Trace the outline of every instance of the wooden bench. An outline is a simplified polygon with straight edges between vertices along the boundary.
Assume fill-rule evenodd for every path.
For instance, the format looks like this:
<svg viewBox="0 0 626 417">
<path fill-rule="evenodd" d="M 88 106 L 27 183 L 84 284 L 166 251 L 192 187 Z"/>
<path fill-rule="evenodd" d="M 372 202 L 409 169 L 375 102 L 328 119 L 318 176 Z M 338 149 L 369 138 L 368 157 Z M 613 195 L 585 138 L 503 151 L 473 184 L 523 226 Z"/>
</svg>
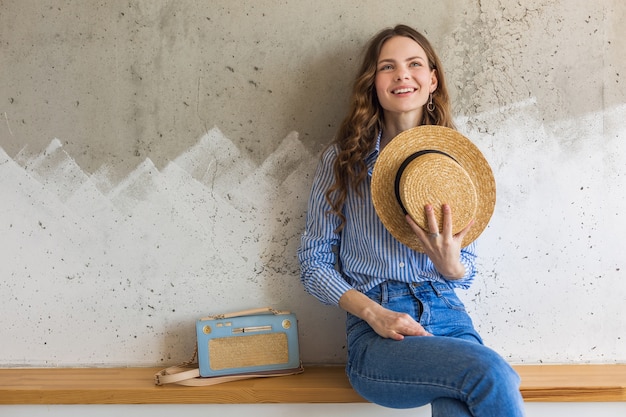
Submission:
<svg viewBox="0 0 626 417">
<path fill-rule="evenodd" d="M 154 386 L 153 375 L 160 369 L 154 368 L 18 368 L 0 369 L 0 404 L 219 404 L 282 403 L 345 403 L 366 402 L 352 390 L 341 366 L 305 366 L 305 372 L 299 375 L 245 380 L 204 387 Z M 521 391 L 525 401 L 544 402 L 626 402 L 626 365 L 610 365 L 533 365 L 515 366 L 522 379 Z"/>
</svg>

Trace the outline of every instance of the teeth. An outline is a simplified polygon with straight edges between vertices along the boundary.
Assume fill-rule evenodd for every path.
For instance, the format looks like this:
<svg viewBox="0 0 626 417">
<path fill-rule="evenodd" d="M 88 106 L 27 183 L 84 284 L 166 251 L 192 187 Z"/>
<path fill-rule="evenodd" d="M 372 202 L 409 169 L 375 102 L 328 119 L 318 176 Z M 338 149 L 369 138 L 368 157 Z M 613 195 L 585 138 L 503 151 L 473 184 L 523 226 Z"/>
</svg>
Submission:
<svg viewBox="0 0 626 417">
<path fill-rule="evenodd" d="M 415 90 L 412 88 L 404 88 L 402 89 L 394 90 L 393 93 L 396 94 L 400 94 L 405 93 L 412 92 Z"/>
</svg>

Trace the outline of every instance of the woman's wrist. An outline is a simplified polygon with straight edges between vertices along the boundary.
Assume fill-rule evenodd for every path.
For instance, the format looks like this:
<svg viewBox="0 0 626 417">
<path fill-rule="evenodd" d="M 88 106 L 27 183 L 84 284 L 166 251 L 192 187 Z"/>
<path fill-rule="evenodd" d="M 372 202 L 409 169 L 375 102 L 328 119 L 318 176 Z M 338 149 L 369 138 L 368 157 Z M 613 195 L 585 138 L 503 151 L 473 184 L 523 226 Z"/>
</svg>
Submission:
<svg viewBox="0 0 626 417">
<path fill-rule="evenodd" d="M 460 262 L 458 262 L 456 266 L 454 268 L 446 269 L 444 272 L 440 271 L 440 272 L 444 277 L 445 278 L 449 280 L 457 280 L 461 279 L 465 276 L 466 272 L 466 269 L 464 265 Z"/>
<path fill-rule="evenodd" d="M 339 306 L 344 310 L 366 321 L 372 318 L 375 314 L 375 310 L 381 306 L 356 289 L 350 289 L 342 295 L 339 301 Z"/>
</svg>

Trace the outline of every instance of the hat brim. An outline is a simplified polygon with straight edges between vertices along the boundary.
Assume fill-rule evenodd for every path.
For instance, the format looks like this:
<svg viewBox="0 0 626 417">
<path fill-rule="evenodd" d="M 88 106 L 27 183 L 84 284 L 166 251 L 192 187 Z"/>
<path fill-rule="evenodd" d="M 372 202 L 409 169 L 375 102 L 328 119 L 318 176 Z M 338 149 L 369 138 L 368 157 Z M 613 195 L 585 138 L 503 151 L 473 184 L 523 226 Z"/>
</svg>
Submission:
<svg viewBox="0 0 626 417">
<path fill-rule="evenodd" d="M 373 203 L 376 211 L 383 224 L 392 235 L 403 244 L 419 252 L 424 252 L 423 246 L 406 221 L 404 211 L 396 196 L 395 183 L 398 170 L 404 161 L 413 154 L 425 150 L 442 152 L 450 156 L 466 171 L 474 186 L 476 193 L 476 207 L 473 224 L 463 239 L 462 246 L 465 247 L 475 240 L 485 229 L 494 211 L 496 198 L 496 188 L 493 173 L 487 161 L 481 152 L 470 140 L 454 129 L 432 125 L 423 125 L 405 131 L 393 138 L 381 151 L 373 170 L 371 185 Z M 440 207 L 434 207 L 438 223 L 442 224 Z M 438 204 L 434 201 L 424 201 L 419 206 L 422 212 L 425 204 Z M 451 206 L 453 219 L 456 207 Z M 417 213 L 408 213 L 413 217 Z M 460 230 L 453 230 L 454 234 Z"/>
</svg>

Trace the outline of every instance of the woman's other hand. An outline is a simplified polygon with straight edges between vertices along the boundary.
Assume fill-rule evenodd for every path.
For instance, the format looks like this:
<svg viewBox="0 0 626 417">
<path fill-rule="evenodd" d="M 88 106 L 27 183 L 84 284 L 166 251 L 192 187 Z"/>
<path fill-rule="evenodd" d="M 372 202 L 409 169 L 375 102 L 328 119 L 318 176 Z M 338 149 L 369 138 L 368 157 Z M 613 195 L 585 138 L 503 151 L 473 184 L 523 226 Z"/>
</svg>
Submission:
<svg viewBox="0 0 626 417">
<path fill-rule="evenodd" d="M 339 301 L 340 307 L 349 312 L 366 321 L 379 336 L 396 340 L 402 340 L 406 336 L 432 336 L 432 334 L 425 330 L 420 323 L 408 314 L 396 312 L 383 307 L 360 292 L 352 288 L 342 295 Z"/>
<path fill-rule="evenodd" d="M 432 336 L 432 334 L 426 331 L 421 324 L 408 314 L 397 312 L 381 307 L 379 311 L 367 320 L 368 324 L 382 337 L 389 338 L 396 340 L 402 340 L 406 336 Z"/>
</svg>

